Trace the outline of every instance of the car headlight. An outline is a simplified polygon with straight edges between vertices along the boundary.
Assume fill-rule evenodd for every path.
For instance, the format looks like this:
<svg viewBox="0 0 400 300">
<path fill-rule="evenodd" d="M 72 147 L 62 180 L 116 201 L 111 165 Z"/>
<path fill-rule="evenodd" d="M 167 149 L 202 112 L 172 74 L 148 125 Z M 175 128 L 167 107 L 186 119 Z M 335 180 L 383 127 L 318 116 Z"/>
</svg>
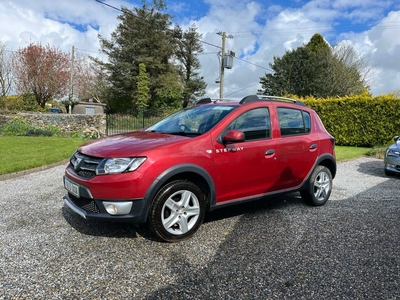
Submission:
<svg viewBox="0 0 400 300">
<path fill-rule="evenodd" d="M 400 155 L 400 151 L 392 149 L 388 149 L 386 153 L 386 156 L 389 157 L 399 157 Z"/>
<path fill-rule="evenodd" d="M 114 158 L 104 159 L 98 166 L 96 170 L 96 174 L 98 175 L 107 174 L 118 174 L 120 173 L 133 171 L 137 169 L 141 164 L 143 164 L 146 159 L 146 157 L 138 157 L 134 158 Z"/>
</svg>

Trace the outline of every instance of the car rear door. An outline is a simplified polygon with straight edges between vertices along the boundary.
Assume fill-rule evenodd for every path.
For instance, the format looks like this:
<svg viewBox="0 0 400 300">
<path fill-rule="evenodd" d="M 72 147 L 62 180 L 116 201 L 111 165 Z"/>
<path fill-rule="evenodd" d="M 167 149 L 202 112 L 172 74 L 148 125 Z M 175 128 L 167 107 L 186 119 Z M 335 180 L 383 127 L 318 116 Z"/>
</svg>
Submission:
<svg viewBox="0 0 400 300">
<path fill-rule="evenodd" d="M 278 148 L 276 157 L 277 161 L 277 173 L 278 177 L 276 185 L 276 188 L 280 190 L 285 189 L 290 189 L 299 186 L 310 173 L 318 156 L 319 141 L 318 134 L 313 133 L 311 129 L 311 115 L 306 110 L 284 107 L 277 107 L 276 110 L 279 122 L 280 132 L 280 136 L 277 140 Z"/>
</svg>

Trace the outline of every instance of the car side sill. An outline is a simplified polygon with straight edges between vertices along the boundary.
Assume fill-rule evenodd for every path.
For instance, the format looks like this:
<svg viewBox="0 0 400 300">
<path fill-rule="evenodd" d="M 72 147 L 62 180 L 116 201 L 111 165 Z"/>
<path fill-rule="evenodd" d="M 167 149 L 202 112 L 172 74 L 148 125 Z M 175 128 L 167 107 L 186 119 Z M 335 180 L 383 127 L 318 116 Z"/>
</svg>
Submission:
<svg viewBox="0 0 400 300">
<path fill-rule="evenodd" d="M 300 190 L 298 186 L 295 188 L 282 190 L 266 193 L 261 194 L 250 197 L 239 198 L 226 201 L 219 203 L 215 203 L 217 204 L 211 207 L 210 206 L 210 211 L 221 208 L 227 206 L 254 201 L 271 196 L 279 194 L 280 195 L 282 194 L 295 192 Z"/>
</svg>

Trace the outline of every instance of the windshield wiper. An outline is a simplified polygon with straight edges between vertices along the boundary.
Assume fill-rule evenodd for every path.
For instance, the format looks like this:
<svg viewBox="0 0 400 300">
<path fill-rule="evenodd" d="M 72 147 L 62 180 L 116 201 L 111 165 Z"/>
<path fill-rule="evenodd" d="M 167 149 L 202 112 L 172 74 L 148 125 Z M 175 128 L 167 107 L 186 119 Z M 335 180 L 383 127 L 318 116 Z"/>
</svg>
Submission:
<svg viewBox="0 0 400 300">
<path fill-rule="evenodd" d="M 189 136 L 197 136 L 202 134 L 203 133 L 195 132 L 189 132 L 181 131 L 177 131 L 175 132 L 162 132 L 162 133 L 174 135 Z"/>
</svg>

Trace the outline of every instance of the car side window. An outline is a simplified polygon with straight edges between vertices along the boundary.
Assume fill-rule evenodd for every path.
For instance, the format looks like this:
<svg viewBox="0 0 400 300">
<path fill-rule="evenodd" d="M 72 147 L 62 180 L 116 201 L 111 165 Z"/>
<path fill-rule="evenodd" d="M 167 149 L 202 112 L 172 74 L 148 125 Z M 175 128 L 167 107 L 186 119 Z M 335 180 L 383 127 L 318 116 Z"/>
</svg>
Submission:
<svg viewBox="0 0 400 300">
<path fill-rule="evenodd" d="M 227 128 L 229 130 L 233 129 L 242 131 L 244 133 L 246 141 L 253 140 L 261 139 L 265 139 L 270 137 L 270 116 L 268 108 L 257 108 L 244 113 L 234 120 Z"/>
<path fill-rule="evenodd" d="M 287 136 L 301 134 L 309 133 L 311 130 L 311 122 L 309 113 L 301 110 L 288 108 L 277 108 L 279 121 L 280 126 L 281 136 Z"/>
</svg>

